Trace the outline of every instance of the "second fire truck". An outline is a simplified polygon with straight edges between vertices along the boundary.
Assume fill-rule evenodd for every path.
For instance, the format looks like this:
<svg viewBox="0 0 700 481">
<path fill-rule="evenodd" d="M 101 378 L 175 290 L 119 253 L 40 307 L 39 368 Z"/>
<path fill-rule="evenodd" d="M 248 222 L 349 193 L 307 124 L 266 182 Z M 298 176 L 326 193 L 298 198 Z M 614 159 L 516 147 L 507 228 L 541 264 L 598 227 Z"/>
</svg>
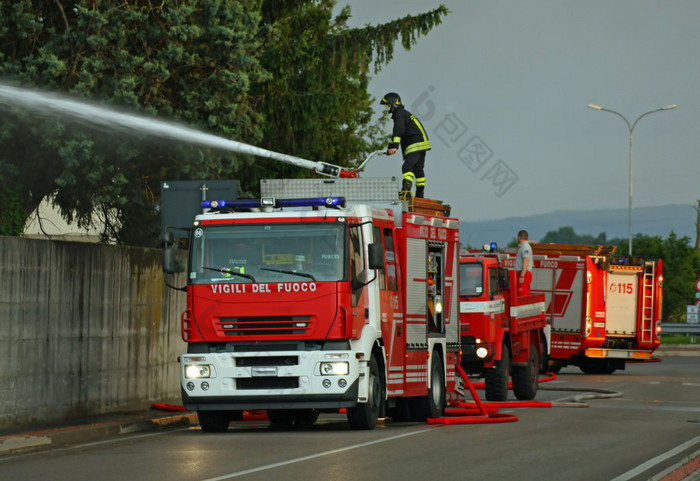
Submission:
<svg viewBox="0 0 700 481">
<path fill-rule="evenodd" d="M 494 252 L 463 255 L 460 259 L 460 325 L 462 349 L 461 365 L 468 374 L 484 376 L 485 380 L 485 394 L 488 401 L 503 401 L 507 399 L 510 378 L 515 396 L 521 400 L 532 400 L 537 393 L 539 373 L 546 368 L 548 345 L 544 295 L 539 293 L 522 296 L 517 295 L 517 271 L 506 269 L 500 254 Z M 488 250 L 498 250 L 495 246 L 489 246 Z"/>
</svg>

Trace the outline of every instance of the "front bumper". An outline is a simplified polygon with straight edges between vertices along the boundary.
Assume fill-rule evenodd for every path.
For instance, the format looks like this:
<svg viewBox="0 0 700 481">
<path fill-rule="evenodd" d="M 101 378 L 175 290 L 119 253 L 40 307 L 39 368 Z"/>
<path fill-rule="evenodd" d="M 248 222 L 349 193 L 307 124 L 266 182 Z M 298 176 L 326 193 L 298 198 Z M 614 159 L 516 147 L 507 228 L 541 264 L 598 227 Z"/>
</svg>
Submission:
<svg viewBox="0 0 700 481">
<path fill-rule="evenodd" d="M 325 409 L 351 407 L 357 404 L 360 392 L 361 364 L 351 352 L 308 351 L 275 351 L 271 352 L 251 352 L 195 353 L 181 355 L 181 387 L 183 403 L 189 410 L 217 410 L 310 408 Z M 337 375 L 322 375 L 321 370 L 322 363 L 347 363 L 347 374 Z M 187 377 L 187 368 L 192 366 L 205 367 L 202 371 L 207 372 L 207 377 Z"/>
</svg>

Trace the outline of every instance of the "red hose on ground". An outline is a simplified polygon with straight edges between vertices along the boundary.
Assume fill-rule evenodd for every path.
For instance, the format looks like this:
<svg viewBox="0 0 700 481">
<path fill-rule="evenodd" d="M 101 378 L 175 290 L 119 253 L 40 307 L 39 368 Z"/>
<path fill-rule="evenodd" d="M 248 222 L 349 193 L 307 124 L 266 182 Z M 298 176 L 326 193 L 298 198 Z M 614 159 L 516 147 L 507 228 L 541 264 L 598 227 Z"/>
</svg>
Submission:
<svg viewBox="0 0 700 481">
<path fill-rule="evenodd" d="M 496 406 L 488 406 L 483 403 L 477 393 L 475 388 L 462 368 L 458 364 L 457 369 L 474 400 L 474 404 L 468 408 L 462 409 L 455 409 L 445 410 L 449 417 L 433 418 L 427 420 L 428 424 L 473 424 L 514 422 L 518 420 L 517 416 L 509 414 L 498 413 Z M 459 403 L 458 407 L 463 403 Z"/>
<path fill-rule="evenodd" d="M 525 407 L 538 408 L 548 408 L 552 407 L 552 402 L 532 401 L 520 401 L 486 402 L 481 401 L 475 389 L 486 387 L 484 382 L 472 383 L 461 366 L 457 366 L 457 369 L 474 400 L 473 402 L 458 402 L 455 408 L 445 409 L 445 416 L 440 418 L 428 419 L 428 424 L 464 424 L 495 423 L 514 422 L 518 420 L 517 416 L 498 412 L 499 408 L 521 408 Z M 541 378 L 538 382 L 546 382 L 555 380 L 558 377 L 554 374 L 548 373 L 549 377 Z"/>
<path fill-rule="evenodd" d="M 152 403 L 151 409 L 169 412 L 183 412 L 187 410 L 183 407 L 185 406 L 160 403 Z"/>
</svg>

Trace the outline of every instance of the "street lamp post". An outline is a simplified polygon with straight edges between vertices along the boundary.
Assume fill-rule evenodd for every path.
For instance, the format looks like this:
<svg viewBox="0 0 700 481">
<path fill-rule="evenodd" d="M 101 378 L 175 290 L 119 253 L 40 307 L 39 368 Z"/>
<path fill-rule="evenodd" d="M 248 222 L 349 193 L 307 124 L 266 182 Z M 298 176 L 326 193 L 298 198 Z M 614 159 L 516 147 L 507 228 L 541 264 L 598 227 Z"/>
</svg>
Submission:
<svg viewBox="0 0 700 481">
<path fill-rule="evenodd" d="M 628 127 L 630 133 L 629 166 L 629 197 L 628 220 L 629 243 L 628 248 L 628 255 L 632 256 L 632 208 L 633 186 L 633 141 L 634 137 L 633 135 L 634 129 L 640 119 L 650 114 L 662 111 L 674 109 L 678 106 L 674 104 L 665 107 L 646 112 L 638 117 L 632 124 L 620 113 L 594 104 L 589 104 L 588 107 L 592 109 L 612 113 L 622 118 Z"/>
</svg>

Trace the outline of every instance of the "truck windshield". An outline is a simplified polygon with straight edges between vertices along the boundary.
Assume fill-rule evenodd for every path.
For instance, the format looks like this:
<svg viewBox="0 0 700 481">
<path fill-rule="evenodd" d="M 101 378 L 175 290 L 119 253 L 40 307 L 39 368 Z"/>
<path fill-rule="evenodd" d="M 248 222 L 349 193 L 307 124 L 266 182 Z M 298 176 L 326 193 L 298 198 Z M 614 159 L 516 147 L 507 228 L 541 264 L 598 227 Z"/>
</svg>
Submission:
<svg viewBox="0 0 700 481">
<path fill-rule="evenodd" d="M 483 294 L 483 265 L 477 262 L 465 263 L 460 263 L 460 296 L 479 296 Z"/>
<path fill-rule="evenodd" d="M 218 225 L 198 227 L 194 230 L 190 253 L 189 283 L 194 284 L 225 283 L 308 282 L 338 281 L 346 279 L 346 231 L 345 224 L 325 222 L 321 223 L 230 225 Z"/>
</svg>

